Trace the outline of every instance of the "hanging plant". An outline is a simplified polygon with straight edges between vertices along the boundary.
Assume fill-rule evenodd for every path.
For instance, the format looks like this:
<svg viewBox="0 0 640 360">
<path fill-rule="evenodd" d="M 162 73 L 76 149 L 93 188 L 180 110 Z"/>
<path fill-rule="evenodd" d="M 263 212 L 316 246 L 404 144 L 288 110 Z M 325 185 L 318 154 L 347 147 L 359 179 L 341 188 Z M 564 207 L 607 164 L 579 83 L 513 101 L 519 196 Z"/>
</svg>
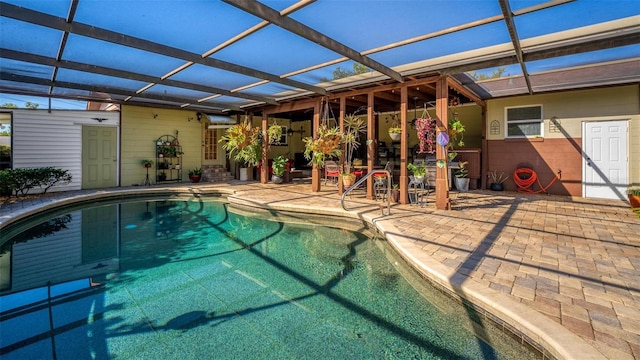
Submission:
<svg viewBox="0 0 640 360">
<path fill-rule="evenodd" d="M 319 166 L 324 166 L 324 162 L 326 158 L 336 157 L 340 157 L 342 153 L 340 146 L 342 135 L 339 128 L 334 127 L 330 127 L 324 124 L 321 124 L 318 130 L 317 138 L 315 139 L 308 137 L 303 138 L 305 145 L 305 150 L 304 155 L 306 159 Z"/>
<path fill-rule="evenodd" d="M 419 153 L 427 153 L 431 154 L 435 153 L 436 149 L 436 119 L 429 117 L 424 118 L 420 118 L 416 119 L 416 128 L 419 141 Z"/>
<path fill-rule="evenodd" d="M 280 140 L 282 136 L 282 128 L 281 126 L 274 123 L 270 126 L 267 129 L 268 143 L 271 144 L 279 145 L 280 144 Z"/>
<path fill-rule="evenodd" d="M 305 149 L 304 154 L 305 158 L 318 166 L 324 166 L 325 159 L 342 156 L 342 151 L 340 147 L 343 136 L 335 121 L 335 117 L 331 114 L 331 108 L 325 98 L 321 118 L 322 119 L 315 139 L 311 137 L 306 137 L 302 139 L 305 144 Z M 331 121 L 335 125 L 329 125 Z"/>
<path fill-rule="evenodd" d="M 223 144 L 223 149 L 227 151 L 230 157 L 237 161 L 242 163 L 244 167 L 251 166 L 256 166 L 260 160 L 262 152 L 262 141 L 260 129 L 256 127 L 251 127 L 251 124 L 245 120 L 245 122 L 235 125 L 227 129 L 226 134 L 218 141 Z"/>
</svg>

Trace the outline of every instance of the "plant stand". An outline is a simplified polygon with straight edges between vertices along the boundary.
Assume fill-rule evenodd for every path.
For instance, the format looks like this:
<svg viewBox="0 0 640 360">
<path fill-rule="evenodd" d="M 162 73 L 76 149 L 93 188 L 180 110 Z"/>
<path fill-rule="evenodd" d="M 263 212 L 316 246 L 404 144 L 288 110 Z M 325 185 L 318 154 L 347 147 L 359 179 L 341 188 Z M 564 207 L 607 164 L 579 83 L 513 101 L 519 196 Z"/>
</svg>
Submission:
<svg viewBox="0 0 640 360">
<path fill-rule="evenodd" d="M 150 166 L 145 166 L 146 170 L 146 177 L 144 181 L 143 186 L 150 186 L 151 184 L 150 178 L 149 175 L 149 170 Z"/>
<path fill-rule="evenodd" d="M 421 207 L 425 207 L 427 200 L 426 202 L 424 183 L 424 178 L 412 178 L 408 186 L 408 192 L 409 200 L 411 205 L 418 205 Z"/>
</svg>

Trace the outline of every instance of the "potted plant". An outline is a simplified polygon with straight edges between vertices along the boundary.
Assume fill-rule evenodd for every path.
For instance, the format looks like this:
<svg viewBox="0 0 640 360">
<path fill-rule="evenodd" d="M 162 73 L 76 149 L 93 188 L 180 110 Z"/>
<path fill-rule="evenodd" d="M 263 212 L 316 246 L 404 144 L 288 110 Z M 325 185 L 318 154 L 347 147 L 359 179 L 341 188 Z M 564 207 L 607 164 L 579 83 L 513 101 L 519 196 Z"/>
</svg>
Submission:
<svg viewBox="0 0 640 360">
<path fill-rule="evenodd" d="M 271 144 L 279 144 L 282 136 L 283 135 L 281 126 L 274 123 L 270 126 L 267 129 L 268 143 Z"/>
<path fill-rule="evenodd" d="M 340 147 L 341 140 L 343 135 L 338 127 L 331 127 L 325 124 L 321 124 L 319 127 L 316 138 L 308 137 L 303 138 L 305 145 L 305 149 L 304 154 L 305 158 L 320 167 L 324 166 L 325 159 L 335 157 L 339 157 L 342 155 L 342 151 Z"/>
<path fill-rule="evenodd" d="M 414 180 L 415 181 L 419 182 L 423 182 L 426 175 L 427 170 L 426 165 L 424 162 L 420 162 L 416 164 L 410 162 L 407 166 L 407 169 L 412 172 Z"/>
<path fill-rule="evenodd" d="M 286 165 L 288 161 L 287 157 L 283 156 L 284 155 L 280 155 L 273 159 L 272 165 L 273 173 L 272 178 L 272 182 L 276 184 L 279 184 L 283 182 L 283 176 L 285 171 Z"/>
<path fill-rule="evenodd" d="M 192 183 L 197 183 L 201 180 L 202 172 L 202 168 L 197 168 L 189 170 L 188 174 L 189 178 Z"/>
<path fill-rule="evenodd" d="M 392 121 L 391 125 L 388 130 L 389 135 L 393 142 L 394 141 L 399 141 L 401 137 L 402 130 L 400 125 L 400 121 L 398 115 L 399 114 L 394 113 L 392 117 Z"/>
<path fill-rule="evenodd" d="M 629 189 L 627 192 L 628 197 L 631 207 L 635 211 L 640 211 L 640 189 Z"/>
<path fill-rule="evenodd" d="M 366 128 L 367 122 L 366 118 L 359 117 L 354 114 L 345 116 L 344 121 L 344 132 L 341 141 L 345 148 L 345 161 L 342 168 L 341 178 L 345 187 L 350 187 L 355 183 L 356 177 L 354 173 L 352 173 L 352 167 L 354 164 L 353 156 L 360 145 L 360 134 L 366 133 Z"/>
<path fill-rule="evenodd" d="M 167 176 L 165 172 L 163 171 L 164 172 L 159 173 L 157 177 L 158 177 L 157 181 L 165 181 L 167 178 Z"/>
<path fill-rule="evenodd" d="M 500 191 L 504 190 L 503 182 L 507 180 L 507 175 L 506 177 L 502 171 L 498 174 L 497 170 L 494 170 L 489 172 L 490 189 L 496 191 Z"/>
<path fill-rule="evenodd" d="M 391 194 L 392 199 L 395 203 L 399 203 L 400 195 L 399 187 L 398 184 L 394 184 L 392 185 Z"/>
<path fill-rule="evenodd" d="M 394 141 L 398 141 L 401 139 L 401 135 L 402 131 L 400 127 L 392 127 L 388 130 L 390 138 Z"/>
<path fill-rule="evenodd" d="M 244 181 L 248 180 L 248 167 L 255 166 L 259 163 L 262 153 L 262 142 L 260 129 L 256 127 L 252 127 L 247 119 L 243 123 L 237 124 L 227 129 L 225 135 L 219 140 L 223 145 L 223 149 L 228 152 L 229 157 L 241 164 L 240 173 L 240 180 Z"/>
<path fill-rule="evenodd" d="M 342 182 L 345 189 L 347 189 L 352 186 L 355 182 L 356 178 L 355 174 L 343 172 L 344 173 L 340 173 L 340 177 Z"/>
<path fill-rule="evenodd" d="M 153 161 L 151 160 L 146 159 L 141 161 L 142 165 L 146 168 L 149 168 L 153 165 Z"/>
<path fill-rule="evenodd" d="M 455 174 L 456 187 L 459 191 L 464 192 L 468 191 L 469 185 L 468 170 L 465 166 L 469 163 L 465 161 L 458 163 L 459 167 Z"/>
</svg>

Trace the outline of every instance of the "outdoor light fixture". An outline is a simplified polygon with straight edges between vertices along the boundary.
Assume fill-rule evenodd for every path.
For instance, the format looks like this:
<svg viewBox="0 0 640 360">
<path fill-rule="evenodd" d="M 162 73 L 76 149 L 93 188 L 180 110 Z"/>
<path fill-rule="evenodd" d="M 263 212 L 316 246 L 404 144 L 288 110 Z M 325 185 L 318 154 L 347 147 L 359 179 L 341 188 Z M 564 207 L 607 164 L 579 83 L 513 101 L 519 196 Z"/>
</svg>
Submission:
<svg viewBox="0 0 640 360">
<path fill-rule="evenodd" d="M 302 138 L 302 134 L 306 133 L 305 132 L 304 128 L 301 126 L 299 130 L 294 130 L 291 128 L 290 127 L 287 131 L 287 135 L 290 136 L 291 136 L 295 133 L 299 133 Z"/>
</svg>

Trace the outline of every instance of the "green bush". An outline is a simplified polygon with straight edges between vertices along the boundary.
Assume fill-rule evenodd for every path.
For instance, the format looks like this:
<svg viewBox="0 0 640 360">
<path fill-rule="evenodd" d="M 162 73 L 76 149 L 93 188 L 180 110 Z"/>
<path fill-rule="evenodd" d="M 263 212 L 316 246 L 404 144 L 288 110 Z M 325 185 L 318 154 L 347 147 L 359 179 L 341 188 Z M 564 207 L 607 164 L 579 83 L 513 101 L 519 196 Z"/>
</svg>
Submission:
<svg viewBox="0 0 640 360">
<path fill-rule="evenodd" d="M 56 185 L 65 185 L 71 182 L 72 176 L 66 170 L 50 167 L 42 168 L 27 168 L 7 169 L 0 171 L 0 193 L 5 196 L 13 193 L 17 196 L 22 195 L 26 195 L 31 189 L 39 187 L 45 193 L 52 187 Z"/>
</svg>

